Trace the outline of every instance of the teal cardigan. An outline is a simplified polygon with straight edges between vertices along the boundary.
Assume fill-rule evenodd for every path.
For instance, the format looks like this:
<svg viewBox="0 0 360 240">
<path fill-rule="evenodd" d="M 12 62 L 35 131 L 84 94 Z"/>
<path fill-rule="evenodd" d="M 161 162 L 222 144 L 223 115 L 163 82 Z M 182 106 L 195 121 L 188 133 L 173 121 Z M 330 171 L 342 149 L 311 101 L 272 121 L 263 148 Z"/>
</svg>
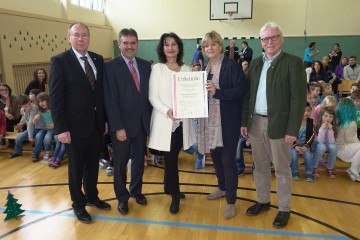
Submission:
<svg viewBox="0 0 360 240">
<path fill-rule="evenodd" d="M 267 72 L 266 89 L 268 116 L 268 135 L 270 139 L 278 139 L 282 138 L 286 135 L 297 137 L 305 109 L 307 91 L 306 76 L 301 59 L 295 56 L 289 54 L 282 51 L 277 58 L 273 60 Z M 242 119 L 242 127 L 247 127 L 249 133 L 251 128 L 252 119 L 254 112 L 257 91 L 261 72 L 263 65 L 262 55 L 251 62 L 247 77 L 248 85 L 248 90 L 244 99 Z"/>
</svg>

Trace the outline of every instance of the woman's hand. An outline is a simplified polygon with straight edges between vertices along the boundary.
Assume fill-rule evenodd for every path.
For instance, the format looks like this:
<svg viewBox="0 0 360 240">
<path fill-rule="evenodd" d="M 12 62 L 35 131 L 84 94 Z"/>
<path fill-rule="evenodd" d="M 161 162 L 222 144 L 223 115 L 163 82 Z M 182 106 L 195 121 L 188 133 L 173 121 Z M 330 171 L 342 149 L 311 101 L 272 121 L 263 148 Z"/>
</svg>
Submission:
<svg viewBox="0 0 360 240">
<path fill-rule="evenodd" d="M 169 109 L 167 112 L 167 116 L 174 121 L 178 120 L 178 119 L 174 117 L 173 113 L 173 109 Z"/>
<path fill-rule="evenodd" d="M 214 84 L 211 80 L 207 80 L 206 87 L 207 91 L 213 95 L 215 94 L 216 90 L 216 88 Z"/>
</svg>

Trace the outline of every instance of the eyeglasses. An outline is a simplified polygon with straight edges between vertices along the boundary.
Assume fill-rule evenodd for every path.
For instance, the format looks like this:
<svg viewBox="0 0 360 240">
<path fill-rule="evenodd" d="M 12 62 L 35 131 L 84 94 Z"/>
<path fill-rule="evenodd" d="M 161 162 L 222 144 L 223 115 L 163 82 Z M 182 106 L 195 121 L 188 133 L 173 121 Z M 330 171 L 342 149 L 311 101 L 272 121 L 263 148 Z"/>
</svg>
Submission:
<svg viewBox="0 0 360 240">
<path fill-rule="evenodd" d="M 270 40 L 271 38 L 272 42 L 273 42 L 277 41 L 281 35 L 276 35 L 274 36 L 263 38 L 261 40 L 262 43 L 268 43 Z"/>
<path fill-rule="evenodd" d="M 70 35 L 76 38 L 81 38 L 79 37 L 85 38 L 89 36 L 89 34 L 87 33 L 75 33 Z"/>
<path fill-rule="evenodd" d="M 9 89 L 0 89 L 0 91 L 3 91 L 1 92 L 5 91 L 9 91 Z"/>
</svg>

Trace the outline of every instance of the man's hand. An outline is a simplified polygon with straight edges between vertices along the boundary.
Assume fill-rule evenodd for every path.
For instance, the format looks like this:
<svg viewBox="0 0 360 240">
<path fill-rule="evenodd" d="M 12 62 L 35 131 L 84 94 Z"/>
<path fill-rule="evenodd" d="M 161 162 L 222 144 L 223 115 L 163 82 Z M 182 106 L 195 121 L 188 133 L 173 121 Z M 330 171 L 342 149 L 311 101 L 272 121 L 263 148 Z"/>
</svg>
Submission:
<svg viewBox="0 0 360 240">
<path fill-rule="evenodd" d="M 62 143 L 66 144 L 70 144 L 71 143 L 71 139 L 70 132 L 68 131 L 63 133 L 62 133 L 58 135 L 58 140 Z"/>
<path fill-rule="evenodd" d="M 120 129 L 122 130 L 117 130 L 116 133 L 116 138 L 120 141 L 126 141 L 127 139 L 127 137 L 125 129 Z"/>
<path fill-rule="evenodd" d="M 246 138 L 248 137 L 248 134 L 247 127 L 241 127 L 240 130 L 241 135 Z"/>
</svg>

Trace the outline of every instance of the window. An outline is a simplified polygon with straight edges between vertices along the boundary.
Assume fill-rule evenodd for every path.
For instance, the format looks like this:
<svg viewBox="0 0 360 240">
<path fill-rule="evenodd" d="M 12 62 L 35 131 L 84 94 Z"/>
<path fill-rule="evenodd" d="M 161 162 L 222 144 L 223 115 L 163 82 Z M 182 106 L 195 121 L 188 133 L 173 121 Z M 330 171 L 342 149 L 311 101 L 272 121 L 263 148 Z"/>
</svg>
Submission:
<svg viewBox="0 0 360 240">
<path fill-rule="evenodd" d="M 74 5 L 79 6 L 81 7 L 90 9 L 102 12 L 104 11 L 104 8 L 105 0 L 71 0 L 71 3 Z"/>
</svg>

